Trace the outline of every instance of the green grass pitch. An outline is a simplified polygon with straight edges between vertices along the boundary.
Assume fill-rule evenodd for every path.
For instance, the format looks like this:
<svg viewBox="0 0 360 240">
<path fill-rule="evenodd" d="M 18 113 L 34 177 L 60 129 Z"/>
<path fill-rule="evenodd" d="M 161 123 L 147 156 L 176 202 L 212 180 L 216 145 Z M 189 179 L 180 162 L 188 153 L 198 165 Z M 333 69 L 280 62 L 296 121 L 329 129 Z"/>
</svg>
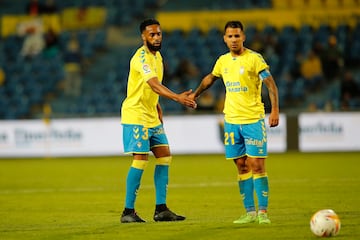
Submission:
<svg viewBox="0 0 360 240">
<path fill-rule="evenodd" d="M 28 240 L 37 239 L 61 240 L 68 239 L 96 239 L 143 240 L 162 239 L 183 240 L 194 239 L 198 240 L 229 239 L 274 239 L 278 240 L 317 239 L 310 231 L 309 222 L 311 215 L 319 209 L 330 208 L 336 211 L 341 219 L 342 227 L 339 234 L 333 239 L 360 239 L 360 153 L 292 153 L 276 154 L 272 153 L 266 162 L 270 185 L 269 214 L 273 224 L 266 226 L 257 224 L 239 225 L 231 223 L 244 212 L 237 185 L 237 174 L 233 163 L 224 159 L 223 155 L 174 155 L 170 171 L 170 180 L 168 192 L 168 206 L 177 213 L 187 216 L 186 220 L 182 222 L 155 223 L 152 219 L 154 208 L 153 170 L 154 166 L 153 156 L 144 174 L 136 205 L 138 214 L 148 221 L 144 224 L 120 224 L 119 217 L 123 208 L 126 173 L 131 162 L 131 157 L 62 158 L 44 159 L 0 159 L 0 239 L 24 239 Z"/>
</svg>

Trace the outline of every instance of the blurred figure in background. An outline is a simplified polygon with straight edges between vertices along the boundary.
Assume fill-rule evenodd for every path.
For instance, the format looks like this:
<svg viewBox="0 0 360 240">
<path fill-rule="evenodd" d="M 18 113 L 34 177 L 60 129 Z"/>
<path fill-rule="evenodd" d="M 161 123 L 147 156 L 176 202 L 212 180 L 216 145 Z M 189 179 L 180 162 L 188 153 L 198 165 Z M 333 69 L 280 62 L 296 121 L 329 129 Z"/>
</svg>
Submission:
<svg viewBox="0 0 360 240">
<path fill-rule="evenodd" d="M 350 110 L 351 101 L 358 99 L 359 99 L 360 95 L 360 89 L 354 78 L 352 73 L 350 71 L 346 71 L 342 79 L 341 84 L 341 109 L 344 110 Z"/>
<path fill-rule="evenodd" d="M 330 35 L 328 39 L 328 43 L 327 47 L 323 48 L 322 56 L 321 57 L 322 61 L 323 71 L 327 81 L 331 81 L 339 77 L 343 68 L 344 64 L 343 53 L 337 43 L 337 39 L 335 35 Z"/>
<path fill-rule="evenodd" d="M 264 43 L 263 36 L 257 31 L 254 35 L 253 39 L 250 44 L 249 47 L 250 48 L 255 51 L 261 53 L 263 53 L 265 48 Z"/>
<path fill-rule="evenodd" d="M 54 0 L 46 0 L 43 6 L 42 5 L 42 9 L 41 13 L 44 14 L 54 14 L 58 12 L 58 8 Z"/>
<path fill-rule="evenodd" d="M 317 112 L 319 111 L 318 107 L 316 103 L 312 101 L 313 102 L 308 103 L 306 111 L 311 112 Z"/>
<path fill-rule="evenodd" d="M 43 120 L 45 124 L 49 125 L 51 120 L 52 110 L 50 103 L 46 102 L 43 105 L 42 114 L 43 112 Z"/>
<path fill-rule="evenodd" d="M 65 65 L 65 74 L 64 91 L 65 95 L 70 96 L 76 97 L 80 95 L 81 91 L 82 83 L 82 61 L 83 59 L 81 54 L 78 40 L 74 37 L 68 42 L 68 45 L 63 57 Z"/>
<path fill-rule="evenodd" d="M 42 52 L 45 46 L 45 42 L 43 34 L 44 34 L 43 26 L 43 22 L 40 18 L 36 18 L 34 19 L 33 19 L 22 22 L 18 25 L 17 32 L 20 37 L 24 37 L 24 40 L 22 48 L 20 54 L 26 58 L 31 58 L 36 56 Z"/>
<path fill-rule="evenodd" d="M 47 32 L 46 32 L 44 36 L 45 42 L 45 47 L 43 51 L 45 56 L 48 57 L 56 57 L 54 56 L 58 55 L 59 49 L 59 42 L 57 33 L 51 28 L 49 28 Z"/>
<path fill-rule="evenodd" d="M 192 62 L 188 59 L 181 59 L 174 74 L 174 77 L 180 79 L 181 82 L 185 90 L 186 89 L 191 89 L 195 87 L 197 82 L 195 81 L 198 79 L 200 72 L 197 66 Z"/>
<path fill-rule="evenodd" d="M 6 76 L 4 71 L 2 67 L 0 65 L 0 88 L 3 84 L 4 86 L 4 84 L 6 80 Z"/>
<path fill-rule="evenodd" d="M 323 74 L 322 65 L 320 57 L 316 55 L 316 53 L 312 50 L 310 50 L 306 55 L 304 59 L 301 61 L 300 66 L 300 73 L 302 77 L 303 77 L 305 81 L 305 88 L 311 91 L 314 90 L 318 88 L 322 82 L 323 78 Z"/>
<path fill-rule="evenodd" d="M 200 110 L 205 111 L 212 112 L 215 110 L 216 106 L 216 99 L 212 91 L 207 91 L 203 93 L 201 98 L 198 99 L 197 104 L 198 104 L 197 109 Z"/>
</svg>

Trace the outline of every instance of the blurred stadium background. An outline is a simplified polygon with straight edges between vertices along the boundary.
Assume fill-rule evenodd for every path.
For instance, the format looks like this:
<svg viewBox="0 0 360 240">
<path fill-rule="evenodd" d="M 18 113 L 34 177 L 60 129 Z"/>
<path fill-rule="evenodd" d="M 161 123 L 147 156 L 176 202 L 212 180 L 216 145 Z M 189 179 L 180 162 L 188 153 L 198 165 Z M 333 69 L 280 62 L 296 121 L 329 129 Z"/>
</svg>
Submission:
<svg viewBox="0 0 360 240">
<path fill-rule="evenodd" d="M 162 52 L 166 68 L 164 84 L 174 91 L 179 92 L 197 86 L 202 76 L 210 71 L 217 57 L 227 50 L 222 41 L 222 27 L 227 20 L 238 19 L 244 22 L 247 39 L 245 45 L 263 54 L 276 80 L 279 90 L 281 112 L 291 117 L 306 112 L 356 112 L 360 110 L 360 25 L 359 20 L 360 4 L 358 0 L 213 0 L 135 0 L 34 0 L 0 0 L 1 21 L 0 58 L 0 120 L 12 120 L 108 117 L 118 117 L 121 103 L 125 96 L 129 59 L 135 49 L 141 44 L 138 31 L 138 23 L 148 16 L 160 19 L 164 33 Z M 160 99 L 166 115 L 175 116 L 182 115 L 221 114 L 224 90 L 220 82 L 199 100 L 199 111 L 192 111 L 166 99 Z M 269 108 L 268 96 L 265 90 L 263 96 L 265 108 Z M 68 85 L 69 81 L 78 81 L 80 85 Z"/>
</svg>

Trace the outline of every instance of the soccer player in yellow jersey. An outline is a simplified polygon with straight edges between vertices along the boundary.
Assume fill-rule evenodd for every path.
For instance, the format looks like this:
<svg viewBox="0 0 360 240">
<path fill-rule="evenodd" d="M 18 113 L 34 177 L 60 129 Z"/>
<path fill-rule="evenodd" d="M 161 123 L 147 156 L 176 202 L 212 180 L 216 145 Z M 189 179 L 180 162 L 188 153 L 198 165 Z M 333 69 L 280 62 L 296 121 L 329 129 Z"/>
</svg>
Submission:
<svg viewBox="0 0 360 240">
<path fill-rule="evenodd" d="M 244 47 L 245 36 L 243 26 L 240 21 L 228 21 L 225 26 L 225 30 L 223 38 L 229 50 L 229 52 L 219 57 L 216 62 L 211 73 L 205 76 L 202 80 L 198 88 L 190 96 L 195 100 L 201 93 L 207 89 L 218 79 L 222 79 L 226 90 L 226 94 L 224 108 L 224 136 L 225 152 L 226 158 L 234 161 L 237 167 L 238 173 L 238 185 L 245 209 L 246 213 L 233 223 L 242 224 L 256 222 L 263 224 L 269 224 L 271 222 L 267 215 L 269 186 L 267 174 L 265 168 L 265 160 L 267 156 L 267 140 L 265 122 L 264 123 L 265 113 L 264 106 L 261 99 L 262 82 L 266 85 L 269 91 L 270 100 L 272 105 L 269 120 L 270 127 L 276 127 L 279 123 L 278 89 L 266 63 L 260 54 Z M 255 191 L 258 201 L 258 206 L 256 210 L 254 198 Z"/>
<path fill-rule="evenodd" d="M 148 162 L 148 154 L 151 149 L 156 159 L 154 176 L 156 200 L 154 219 L 156 221 L 180 221 L 186 218 L 176 214 L 168 209 L 166 203 L 169 166 L 172 158 L 170 152 L 167 138 L 162 125 L 162 112 L 159 102 L 159 95 L 173 100 L 185 106 L 195 108 L 197 103 L 187 95 L 193 92 L 190 90 L 177 95 L 162 84 L 163 74 L 163 64 L 162 57 L 159 51 L 161 48 L 162 34 L 159 22 L 154 19 L 146 19 L 140 25 L 140 31 L 143 42 L 143 46 L 140 47 L 133 56 L 130 62 L 130 68 L 128 80 L 127 95 L 122 105 L 121 112 L 121 120 L 123 127 L 123 134 L 124 152 L 133 155 L 133 161 L 128 173 L 126 181 L 126 186 L 125 207 L 120 220 L 122 223 L 141 222 L 146 222 L 137 215 L 134 207 L 137 194 L 143 172 Z"/>
</svg>

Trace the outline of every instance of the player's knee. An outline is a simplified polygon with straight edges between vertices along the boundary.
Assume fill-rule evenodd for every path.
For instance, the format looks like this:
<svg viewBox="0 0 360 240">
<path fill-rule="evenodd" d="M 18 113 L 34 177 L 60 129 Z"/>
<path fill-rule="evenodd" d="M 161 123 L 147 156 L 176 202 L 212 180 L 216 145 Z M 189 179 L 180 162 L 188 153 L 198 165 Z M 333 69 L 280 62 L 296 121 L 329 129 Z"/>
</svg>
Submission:
<svg viewBox="0 0 360 240">
<path fill-rule="evenodd" d="M 265 163 L 264 158 L 249 158 L 249 162 L 251 167 L 252 172 L 254 173 L 258 173 L 260 174 L 265 172 Z"/>
<path fill-rule="evenodd" d="M 170 165 L 171 161 L 172 161 L 172 157 L 171 156 L 167 156 L 167 157 L 156 158 L 156 165 Z"/>
<path fill-rule="evenodd" d="M 241 159 L 237 159 L 235 160 L 234 161 L 234 162 L 236 165 L 238 169 L 239 173 L 241 173 L 241 174 L 249 172 L 252 169 L 246 164 L 245 160 Z"/>
<path fill-rule="evenodd" d="M 252 172 L 256 174 L 261 174 L 265 172 L 265 167 L 262 165 L 252 165 Z"/>
</svg>

